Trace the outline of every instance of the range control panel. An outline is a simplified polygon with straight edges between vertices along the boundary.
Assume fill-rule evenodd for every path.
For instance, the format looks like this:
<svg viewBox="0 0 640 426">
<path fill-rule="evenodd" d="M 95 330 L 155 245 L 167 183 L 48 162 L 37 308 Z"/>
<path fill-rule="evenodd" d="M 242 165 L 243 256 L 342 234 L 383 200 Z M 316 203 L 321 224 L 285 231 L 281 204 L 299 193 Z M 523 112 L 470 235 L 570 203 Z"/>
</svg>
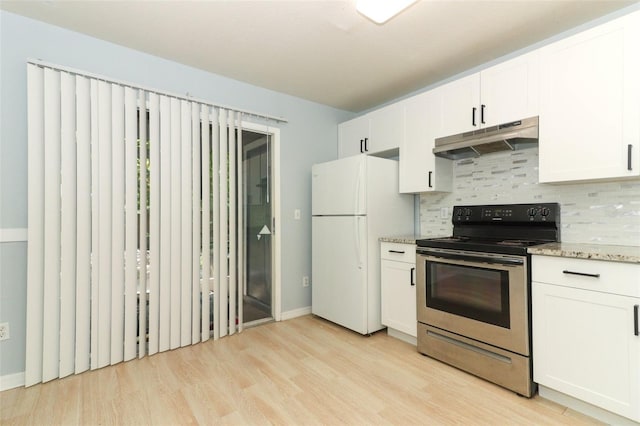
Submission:
<svg viewBox="0 0 640 426">
<path fill-rule="evenodd" d="M 454 224 L 474 223 L 501 222 L 506 223 L 559 222 L 559 213 L 560 211 L 558 203 L 541 203 L 537 204 L 519 204 L 497 205 L 455 206 L 453 210 L 452 223 Z"/>
</svg>

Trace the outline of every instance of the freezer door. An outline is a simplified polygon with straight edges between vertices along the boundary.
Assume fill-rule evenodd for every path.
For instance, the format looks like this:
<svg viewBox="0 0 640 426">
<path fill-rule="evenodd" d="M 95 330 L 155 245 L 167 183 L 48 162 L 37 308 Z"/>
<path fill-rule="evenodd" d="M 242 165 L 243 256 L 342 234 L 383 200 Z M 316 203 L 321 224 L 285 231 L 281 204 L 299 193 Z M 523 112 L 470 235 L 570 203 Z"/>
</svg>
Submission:
<svg viewBox="0 0 640 426">
<path fill-rule="evenodd" d="M 324 163 L 317 164 L 312 167 L 312 215 L 358 215 L 366 214 L 365 189 L 366 179 L 366 156 L 358 155 Z"/>
<path fill-rule="evenodd" d="M 369 333 L 367 322 L 367 218 L 362 216 L 340 216 L 336 217 L 312 217 L 312 313 L 362 334 Z"/>
</svg>

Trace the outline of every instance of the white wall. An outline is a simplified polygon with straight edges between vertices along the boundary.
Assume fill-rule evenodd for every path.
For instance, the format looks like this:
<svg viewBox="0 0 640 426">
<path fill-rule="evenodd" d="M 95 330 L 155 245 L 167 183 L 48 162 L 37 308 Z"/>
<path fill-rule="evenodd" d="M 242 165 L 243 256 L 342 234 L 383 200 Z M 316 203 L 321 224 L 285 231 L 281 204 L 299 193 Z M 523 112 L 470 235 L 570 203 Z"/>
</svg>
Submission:
<svg viewBox="0 0 640 426">
<path fill-rule="evenodd" d="M 302 275 L 311 275 L 310 169 L 312 164 L 337 158 L 337 123 L 351 118 L 353 114 L 216 75 L 6 12 L 0 11 L 0 230 L 27 228 L 27 146 L 26 59 L 37 59 L 176 94 L 189 94 L 196 98 L 233 107 L 286 118 L 287 124 L 270 123 L 281 129 L 281 174 L 282 214 L 281 229 L 283 265 L 282 272 L 282 311 L 290 311 L 311 305 L 310 288 L 301 286 Z M 0 343 L 0 377 L 24 371 L 26 291 L 26 242 L 0 242 L 0 322 L 10 322 L 11 339 Z M 293 220 L 293 210 L 302 209 L 302 220 Z"/>
</svg>

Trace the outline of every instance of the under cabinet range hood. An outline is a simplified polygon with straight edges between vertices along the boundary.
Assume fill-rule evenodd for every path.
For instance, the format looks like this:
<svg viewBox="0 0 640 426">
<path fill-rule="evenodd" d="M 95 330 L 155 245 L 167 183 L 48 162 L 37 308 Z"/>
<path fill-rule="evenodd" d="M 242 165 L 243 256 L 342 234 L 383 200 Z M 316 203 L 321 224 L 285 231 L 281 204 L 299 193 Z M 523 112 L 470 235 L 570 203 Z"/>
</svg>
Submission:
<svg viewBox="0 0 640 426">
<path fill-rule="evenodd" d="M 437 156 L 452 159 L 460 159 L 474 157 L 498 151 L 515 150 L 538 146 L 538 116 L 455 135 L 435 139 L 435 146 L 432 152 Z"/>
</svg>

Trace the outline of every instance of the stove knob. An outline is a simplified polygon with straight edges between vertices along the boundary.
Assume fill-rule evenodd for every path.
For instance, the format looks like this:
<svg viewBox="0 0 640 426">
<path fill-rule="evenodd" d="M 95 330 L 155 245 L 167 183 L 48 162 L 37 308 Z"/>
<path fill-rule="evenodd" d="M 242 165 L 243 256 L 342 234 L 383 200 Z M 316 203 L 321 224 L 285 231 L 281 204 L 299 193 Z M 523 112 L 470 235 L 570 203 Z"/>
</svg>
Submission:
<svg viewBox="0 0 640 426">
<path fill-rule="evenodd" d="M 464 210 L 465 217 L 466 216 L 470 216 L 472 212 L 472 210 L 468 208 Z"/>
<path fill-rule="evenodd" d="M 532 207 L 533 208 L 529 208 L 527 212 L 530 217 L 532 217 L 536 216 L 537 212 L 537 209 Z"/>
<path fill-rule="evenodd" d="M 463 211 L 463 210 L 459 208 L 455 210 L 455 216 L 461 216 Z"/>
<path fill-rule="evenodd" d="M 550 212 L 549 208 L 545 208 L 547 207 L 541 209 L 541 215 L 543 216 L 547 216 L 551 213 Z"/>
</svg>

